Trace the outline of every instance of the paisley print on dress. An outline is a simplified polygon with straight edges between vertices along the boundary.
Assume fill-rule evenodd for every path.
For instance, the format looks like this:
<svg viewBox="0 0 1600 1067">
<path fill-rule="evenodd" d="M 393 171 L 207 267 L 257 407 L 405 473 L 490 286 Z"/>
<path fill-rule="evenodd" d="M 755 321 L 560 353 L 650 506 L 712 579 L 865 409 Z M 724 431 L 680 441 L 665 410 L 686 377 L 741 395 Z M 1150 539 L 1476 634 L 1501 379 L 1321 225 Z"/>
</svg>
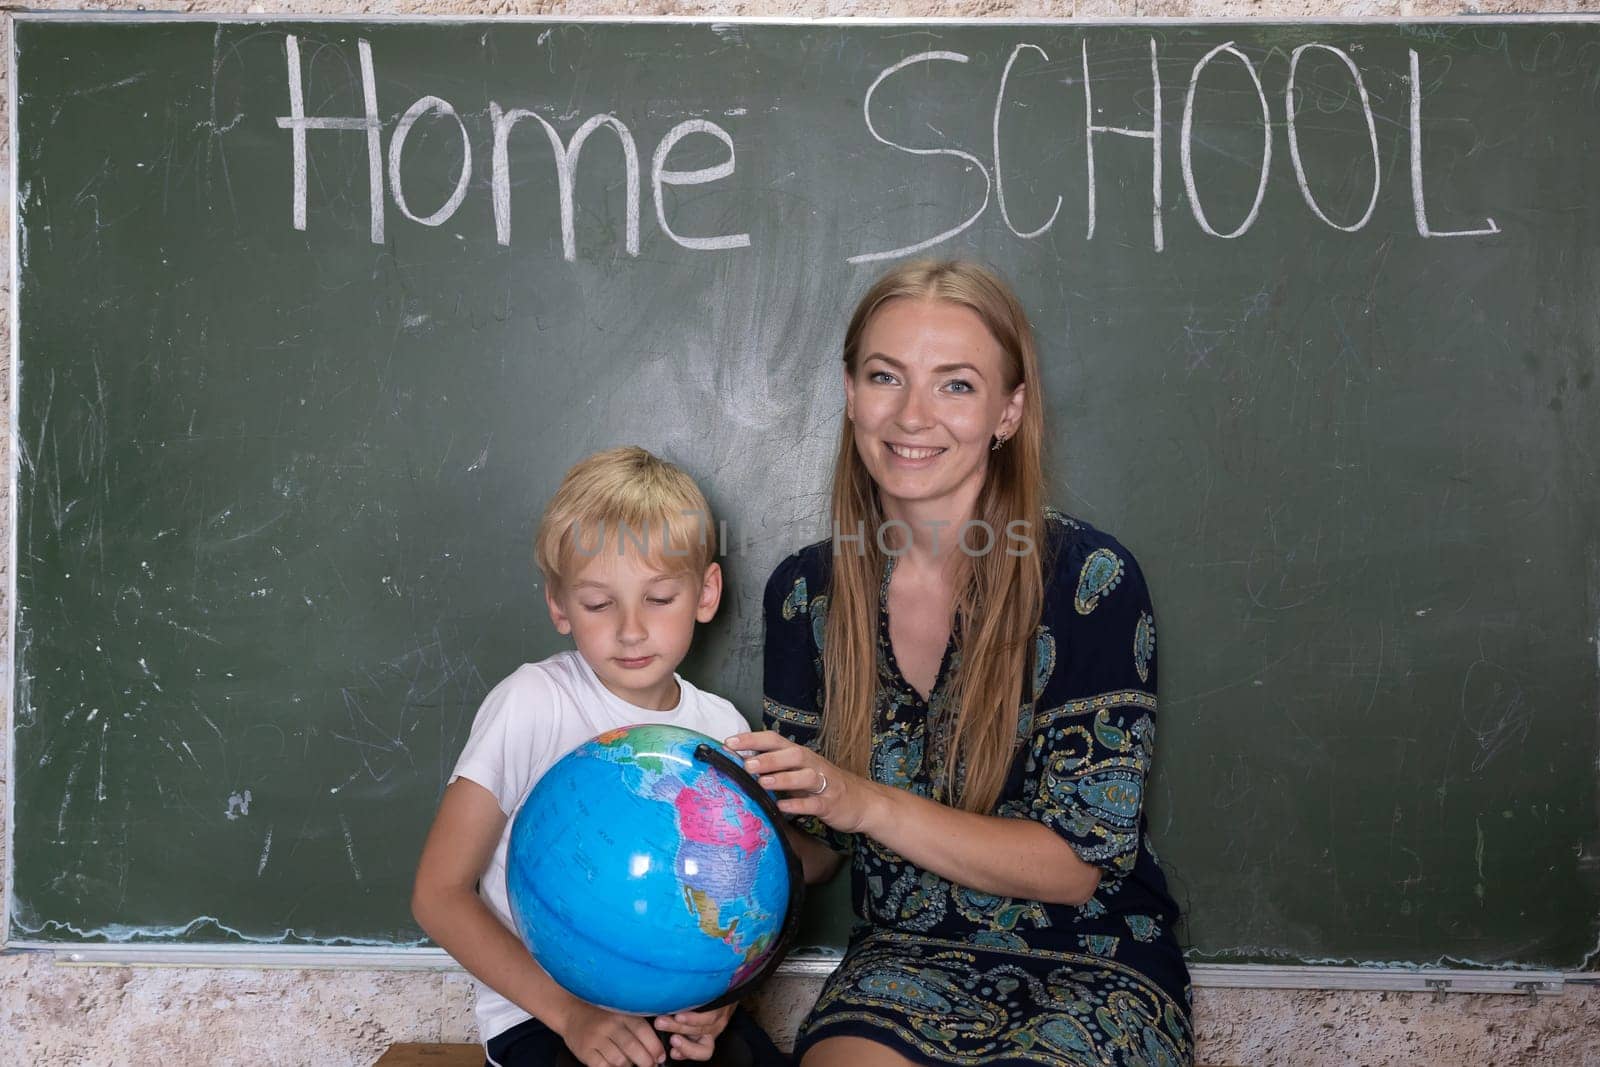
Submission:
<svg viewBox="0 0 1600 1067">
<path fill-rule="evenodd" d="M 1044 692 L 1055 670 L 1057 659 L 1057 652 L 1055 639 L 1048 626 L 1037 627 L 1032 700 L 1037 701 Z"/>
<path fill-rule="evenodd" d="M 763 712 L 766 717 L 775 721 L 806 729 L 819 729 L 821 720 L 818 713 L 790 707 L 768 699 L 763 699 Z"/>
<path fill-rule="evenodd" d="M 1147 943 L 1153 941 L 1160 931 L 1160 927 L 1153 918 L 1143 915 L 1130 914 L 1123 917 L 1136 940 Z"/>
<path fill-rule="evenodd" d="M 932 1014 L 948 1014 L 951 1009 L 950 1001 L 939 995 L 915 973 L 897 972 L 864 974 L 859 985 L 864 992 L 890 1001 L 902 1007 L 908 1007 Z"/>
<path fill-rule="evenodd" d="M 811 600 L 810 607 L 813 640 L 816 648 L 819 661 L 825 646 L 826 625 L 829 597 L 825 593 Z"/>
<path fill-rule="evenodd" d="M 1082 527 L 1079 522 L 1068 515 L 1052 506 L 1047 506 L 1044 510 L 1045 515 L 1048 520 L 1070 529 L 1081 529 Z"/>
<path fill-rule="evenodd" d="M 1077 783 L 1077 796 L 1093 814 L 1104 820 L 1129 825 L 1136 823 L 1142 796 L 1142 773 L 1135 768 L 1114 767 L 1084 775 Z"/>
<path fill-rule="evenodd" d="M 1136 625 L 1133 646 L 1135 669 L 1141 682 L 1149 682 L 1150 664 L 1155 652 L 1156 638 L 1153 616 L 1148 612 L 1141 611 Z"/>
<path fill-rule="evenodd" d="M 782 606 L 782 617 L 787 621 L 791 621 L 799 615 L 807 612 L 809 603 L 806 579 L 802 576 L 795 581 L 792 588 Z"/>
<path fill-rule="evenodd" d="M 975 952 L 967 942 L 879 931 L 863 936 L 825 984 L 815 1009 L 802 1028 L 800 1040 L 839 1033 L 892 1035 L 918 1061 L 970 1065 L 994 1064 L 1095 1065 L 1099 1067 L 1186 1067 L 1191 1063 L 1192 1034 L 1181 1009 L 1143 975 L 1115 960 L 1118 937 L 1087 935 L 1080 951 L 1013 951 L 997 943 Z M 1035 968 L 1044 962 L 1056 964 L 1044 975 Z"/>
<path fill-rule="evenodd" d="M 1106 935 L 1080 935 L 1079 940 L 1086 950 L 1098 956 L 1107 957 L 1114 956 L 1119 939 L 1114 936 Z"/>
<path fill-rule="evenodd" d="M 915 787 L 922 771 L 924 740 L 923 735 L 908 736 L 905 732 L 896 731 L 882 733 L 876 740 L 875 748 L 872 754 L 872 776 L 875 781 L 915 792 L 921 792 Z"/>
<path fill-rule="evenodd" d="M 1124 574 L 1124 562 L 1110 549 L 1100 548 L 1089 554 L 1082 567 L 1074 602 L 1076 610 L 1080 615 L 1088 615 L 1094 610 L 1102 597 L 1116 588 Z"/>
</svg>

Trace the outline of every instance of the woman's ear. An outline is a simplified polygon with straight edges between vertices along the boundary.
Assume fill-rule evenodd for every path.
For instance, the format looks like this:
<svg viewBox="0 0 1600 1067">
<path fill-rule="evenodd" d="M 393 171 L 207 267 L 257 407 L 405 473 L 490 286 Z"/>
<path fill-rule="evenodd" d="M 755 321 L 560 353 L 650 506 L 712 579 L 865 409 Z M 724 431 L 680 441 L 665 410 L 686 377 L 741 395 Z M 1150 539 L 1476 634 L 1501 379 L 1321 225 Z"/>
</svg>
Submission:
<svg viewBox="0 0 1600 1067">
<path fill-rule="evenodd" d="M 1014 389 L 1005 406 L 997 435 L 1009 440 L 1014 437 L 1020 425 L 1024 408 L 1026 384 L 1022 383 Z"/>
<path fill-rule="evenodd" d="M 845 416 L 847 421 L 853 422 L 854 416 L 853 408 L 854 402 L 855 383 L 849 368 L 846 364 L 843 369 L 843 381 L 845 397 Z"/>
</svg>

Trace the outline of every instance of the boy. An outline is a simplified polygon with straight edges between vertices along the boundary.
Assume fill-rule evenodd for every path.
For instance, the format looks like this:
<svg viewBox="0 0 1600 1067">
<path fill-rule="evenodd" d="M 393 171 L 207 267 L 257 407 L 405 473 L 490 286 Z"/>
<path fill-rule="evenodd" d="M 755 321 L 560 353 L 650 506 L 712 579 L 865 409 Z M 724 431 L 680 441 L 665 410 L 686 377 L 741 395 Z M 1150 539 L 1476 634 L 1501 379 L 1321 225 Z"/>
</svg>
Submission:
<svg viewBox="0 0 1600 1067">
<path fill-rule="evenodd" d="M 635 723 L 668 722 L 722 738 L 748 729 L 733 705 L 680 679 L 674 671 L 689 649 L 695 623 L 710 621 L 720 604 L 721 572 L 714 560 L 709 507 L 697 486 L 684 472 L 639 447 L 599 452 L 571 468 L 544 512 L 535 540 L 551 621 L 577 648 L 519 668 L 486 696 L 441 802 L 419 864 L 411 907 L 420 925 L 478 980 L 476 1015 L 490 1065 L 569 1064 L 650 1067 L 671 1058 L 749 1064 L 783 1061 L 764 1033 L 742 1013 L 725 1036 L 733 1008 L 646 1020 L 591 1006 L 564 991 L 533 961 L 515 933 L 504 884 L 511 818 L 540 777 L 563 755 L 601 732 Z"/>
</svg>

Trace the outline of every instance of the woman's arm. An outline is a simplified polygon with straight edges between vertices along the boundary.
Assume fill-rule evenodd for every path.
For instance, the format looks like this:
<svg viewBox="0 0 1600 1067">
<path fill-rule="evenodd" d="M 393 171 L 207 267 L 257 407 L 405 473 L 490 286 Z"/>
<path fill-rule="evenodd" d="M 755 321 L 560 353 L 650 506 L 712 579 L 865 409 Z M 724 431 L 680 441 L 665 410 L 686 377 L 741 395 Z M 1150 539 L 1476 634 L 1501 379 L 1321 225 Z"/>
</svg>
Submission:
<svg viewBox="0 0 1600 1067">
<path fill-rule="evenodd" d="M 765 788 L 791 794 L 779 801 L 779 809 L 790 815 L 813 815 L 842 833 L 863 833 L 917 865 L 951 881 L 983 893 L 1080 906 L 1091 897 L 1100 883 L 1101 869 L 1080 859 L 1068 843 L 1051 829 L 1030 819 L 974 815 L 843 771 L 814 752 L 790 742 L 772 731 L 737 735 L 725 742 L 730 748 L 758 753 L 744 762 Z M 824 783 L 827 787 L 820 793 L 811 792 Z"/>
</svg>

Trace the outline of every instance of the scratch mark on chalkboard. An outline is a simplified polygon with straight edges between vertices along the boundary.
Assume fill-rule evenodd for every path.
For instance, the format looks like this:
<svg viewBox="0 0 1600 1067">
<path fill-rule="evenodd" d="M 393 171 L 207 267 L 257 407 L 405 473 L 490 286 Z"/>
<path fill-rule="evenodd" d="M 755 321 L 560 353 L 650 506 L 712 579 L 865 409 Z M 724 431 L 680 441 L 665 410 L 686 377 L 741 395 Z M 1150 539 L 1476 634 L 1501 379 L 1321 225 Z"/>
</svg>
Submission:
<svg viewBox="0 0 1600 1067">
<path fill-rule="evenodd" d="M 215 544 L 220 547 L 234 544 L 257 536 L 282 520 L 289 512 L 283 511 L 252 528 L 230 537 L 219 540 Z M 212 520 L 214 525 L 232 514 L 230 508 Z"/>
<path fill-rule="evenodd" d="M 1198 369 L 1211 367 L 1210 356 L 1224 337 L 1228 336 L 1232 331 L 1228 329 L 1212 330 L 1201 329 L 1186 323 L 1183 327 L 1185 335 L 1185 343 L 1189 358 L 1186 370 L 1191 374 Z"/>
<path fill-rule="evenodd" d="M 1255 672 L 1207 690 L 1165 701 L 1166 706 L 1170 709 L 1201 700 L 1213 695 L 1244 685 L 1266 674 L 1275 667 L 1299 652 L 1306 642 L 1302 641 L 1293 646 L 1281 656 L 1265 664 Z"/>
<path fill-rule="evenodd" d="M 69 97 L 79 97 L 90 96 L 139 83 L 149 77 L 148 72 L 143 72 L 118 80 L 89 87 L 69 93 Z"/>
<path fill-rule="evenodd" d="M 348 861 L 352 871 L 357 881 L 363 881 L 363 876 L 356 859 L 352 834 L 346 816 L 342 812 L 339 818 L 343 833 Z"/>
<path fill-rule="evenodd" d="M 65 820 L 67 816 L 67 812 L 72 800 L 74 786 L 81 769 L 81 764 L 74 763 L 69 771 L 63 791 L 63 796 L 58 815 L 57 838 L 57 843 L 65 842 L 67 836 L 65 832 Z"/>
<path fill-rule="evenodd" d="M 1526 740 L 1533 716 L 1532 709 L 1525 706 L 1525 692 L 1512 672 L 1485 657 L 1480 638 L 1479 658 L 1468 667 L 1462 678 L 1459 701 L 1460 716 L 1470 729 L 1479 750 L 1471 765 L 1474 773 L 1482 770 L 1511 744 Z M 1476 675 L 1485 671 L 1492 672 L 1487 683 L 1477 683 L 1488 688 L 1476 703 L 1479 708 L 1496 707 L 1502 709 L 1492 725 L 1483 728 L 1474 721 L 1473 710 L 1469 705 Z"/>
<path fill-rule="evenodd" d="M 102 732 L 100 748 L 99 770 L 96 791 L 96 798 L 98 802 L 105 802 L 105 782 L 106 760 L 108 741 L 109 721 L 102 724 Z"/>
<path fill-rule="evenodd" d="M 156 617 L 173 628 L 187 633 L 213 644 L 220 645 L 220 641 L 212 635 L 166 617 L 164 612 L 158 612 Z"/>
<path fill-rule="evenodd" d="M 1485 848 L 1485 841 L 1480 818 L 1475 817 L 1476 841 L 1474 853 L 1478 879 L 1474 891 L 1481 904 L 1484 898 L 1485 892 L 1483 863 Z"/>
<path fill-rule="evenodd" d="M 1380 621 L 1378 625 L 1378 660 L 1371 695 L 1364 713 L 1370 713 L 1375 705 L 1383 675 L 1385 643 L 1384 624 Z"/>
<path fill-rule="evenodd" d="M 269 825 L 265 837 L 263 847 L 258 864 L 257 874 L 258 878 L 261 876 L 268 862 L 272 844 L 273 834 L 274 827 Z"/>
<path fill-rule="evenodd" d="M 208 120 L 200 125 L 210 130 L 210 136 L 206 145 L 207 164 L 214 152 L 221 169 L 231 214 L 237 219 L 237 205 L 231 183 L 231 177 L 226 154 L 220 136 L 234 128 L 243 118 L 242 112 L 235 115 L 232 121 L 225 127 L 219 126 L 217 104 L 217 90 L 220 71 L 223 64 L 222 55 L 222 27 L 219 23 L 214 33 Z M 209 165 L 206 172 L 209 179 Z"/>
</svg>

